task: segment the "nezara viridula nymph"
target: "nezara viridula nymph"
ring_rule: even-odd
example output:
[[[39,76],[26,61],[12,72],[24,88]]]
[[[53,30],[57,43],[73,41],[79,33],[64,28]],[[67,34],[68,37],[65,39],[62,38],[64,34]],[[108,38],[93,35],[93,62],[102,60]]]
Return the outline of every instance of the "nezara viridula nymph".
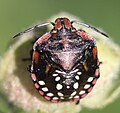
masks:
[[[96,43],[94,38],[85,31],[81,29],[76,29],[72,24],[76,24],[90,28],[99,33],[107,37],[109,37],[107,35],[94,27],[87,24],[75,21],[71,21],[67,18],[57,18],[54,22],[50,22],[42,24],[37,25],[17,34],[17,35],[13,36],[15,37],[19,36],[36,28],[37,28],[51,24],[53,27],[50,32],[48,32],[44,34],[34,43],[33,48],[32,63],[30,67],[30,71],[32,80],[33,80],[34,84],[40,95],[41,95],[47,100],[53,102],[74,101],[78,102],[78,101],[86,96],[92,89],[100,75],[99,67],[100,63],[97,54],[97,48]]]

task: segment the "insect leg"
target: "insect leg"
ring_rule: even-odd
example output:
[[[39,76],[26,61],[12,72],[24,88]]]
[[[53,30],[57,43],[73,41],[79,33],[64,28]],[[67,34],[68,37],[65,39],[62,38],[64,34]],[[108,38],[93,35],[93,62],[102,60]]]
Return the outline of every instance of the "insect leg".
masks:
[[[80,102],[80,100],[79,100],[74,104],[78,105]]]

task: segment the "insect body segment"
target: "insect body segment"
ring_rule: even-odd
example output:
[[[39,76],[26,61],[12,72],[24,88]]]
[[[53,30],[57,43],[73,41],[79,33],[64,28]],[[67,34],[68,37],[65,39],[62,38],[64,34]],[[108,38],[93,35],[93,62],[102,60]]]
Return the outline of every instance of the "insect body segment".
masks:
[[[52,102],[73,101],[78,101],[86,96],[92,89],[100,75],[99,67],[100,63],[97,56],[97,47],[95,41],[95,39],[83,30],[77,30],[73,25],[73,20],[72,22],[67,18],[57,18],[53,24],[52,22],[53,28],[53,29],[49,32],[40,37],[34,44],[33,49],[33,55],[31,69],[30,73],[35,86],[39,93],[41,95],[47,100],[51,101]]]

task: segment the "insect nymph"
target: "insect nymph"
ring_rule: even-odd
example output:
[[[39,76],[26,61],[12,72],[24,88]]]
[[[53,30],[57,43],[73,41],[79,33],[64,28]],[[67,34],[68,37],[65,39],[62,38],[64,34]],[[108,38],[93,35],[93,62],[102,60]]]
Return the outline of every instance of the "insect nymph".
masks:
[[[99,33],[107,37],[109,37],[108,36],[99,30],[94,27],[91,26],[80,22],[75,21],[71,21],[67,18],[57,18],[53,24],[53,22],[37,25],[24,31],[24,32],[19,33],[13,37],[16,37],[24,33],[28,32],[32,30],[36,27],[40,28],[39,27],[51,24],[54,26],[50,32],[44,34],[34,43],[33,48],[32,63],[30,69],[31,77],[33,81],[35,86],[39,93],[41,95],[46,99],[52,102],[73,101],[78,101],[86,96],[92,89],[100,75],[99,67],[100,63],[97,54],[97,48],[96,44],[95,39],[91,36],[85,31],[80,29],[81,30],[77,30],[73,25],[73,23],[74,23],[90,28]]]

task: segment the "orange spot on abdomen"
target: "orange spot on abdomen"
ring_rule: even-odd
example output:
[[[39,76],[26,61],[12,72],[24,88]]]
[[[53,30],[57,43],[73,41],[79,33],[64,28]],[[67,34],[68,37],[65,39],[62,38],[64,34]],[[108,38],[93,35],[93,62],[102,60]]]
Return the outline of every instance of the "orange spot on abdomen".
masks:
[[[92,51],[93,53],[93,57],[95,61],[97,57],[97,47],[95,46]]]
[[[33,54],[33,62],[34,60],[37,65],[39,58],[39,53],[36,51],[34,51]]]

